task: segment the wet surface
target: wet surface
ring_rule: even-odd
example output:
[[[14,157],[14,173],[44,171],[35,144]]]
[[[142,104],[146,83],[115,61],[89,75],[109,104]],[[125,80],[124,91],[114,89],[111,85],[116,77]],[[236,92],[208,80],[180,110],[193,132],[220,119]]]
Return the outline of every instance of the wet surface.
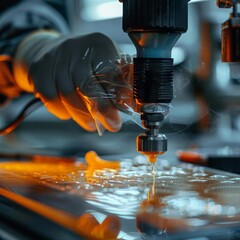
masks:
[[[127,239],[137,239],[155,235],[163,237],[180,232],[189,231],[199,231],[201,237],[201,229],[221,228],[228,226],[240,226],[240,176],[217,171],[208,170],[202,167],[185,164],[175,166],[169,165],[168,161],[159,158],[155,166],[155,174],[153,175],[151,167],[146,158],[139,156],[133,159],[121,159],[119,168],[88,168],[84,161],[72,163],[4,162],[0,163],[1,185],[4,188],[39,202],[71,214],[76,217],[80,217],[85,212],[92,212],[96,217],[114,215],[120,219],[121,229],[118,238]]]

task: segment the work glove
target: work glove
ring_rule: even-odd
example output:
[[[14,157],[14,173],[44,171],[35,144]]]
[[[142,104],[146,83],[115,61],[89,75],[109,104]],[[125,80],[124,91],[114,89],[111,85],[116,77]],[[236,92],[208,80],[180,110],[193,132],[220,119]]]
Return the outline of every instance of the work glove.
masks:
[[[123,103],[128,105],[132,105],[132,99],[131,68],[128,63],[129,59],[121,57],[119,50],[115,43],[105,35],[99,33],[95,33],[87,35],[70,37],[64,37],[55,32],[40,31],[32,34],[22,41],[17,50],[14,63],[14,73],[16,82],[23,90],[34,93],[36,97],[40,98],[48,110],[50,112],[59,118],[65,120],[71,118],[86,130],[91,131],[98,130],[100,135],[104,129],[114,132],[121,128],[121,121],[118,110],[115,108],[115,104]]]
[[[1,107],[6,104],[9,100],[15,98],[19,96],[21,92],[21,89],[15,84],[13,76],[12,76],[10,68],[7,66],[10,66],[12,60],[10,56],[4,55],[0,55],[0,107]]]

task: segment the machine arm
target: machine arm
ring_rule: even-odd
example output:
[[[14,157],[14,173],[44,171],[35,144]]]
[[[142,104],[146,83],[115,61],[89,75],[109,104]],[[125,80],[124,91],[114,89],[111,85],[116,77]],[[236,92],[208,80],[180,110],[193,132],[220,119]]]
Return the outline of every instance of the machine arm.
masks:
[[[156,155],[164,153],[167,149],[167,140],[166,136],[160,133],[164,118],[168,113],[170,104],[173,97],[173,60],[171,57],[171,52],[174,45],[182,33],[186,32],[188,24],[188,4],[189,0],[121,0],[123,3],[123,29],[129,36],[135,46],[137,51],[137,55],[134,59],[134,98],[136,105],[136,111],[141,113],[141,117],[143,125],[146,129],[145,134],[142,134],[137,137],[137,151],[150,156],[150,161],[155,161]]]

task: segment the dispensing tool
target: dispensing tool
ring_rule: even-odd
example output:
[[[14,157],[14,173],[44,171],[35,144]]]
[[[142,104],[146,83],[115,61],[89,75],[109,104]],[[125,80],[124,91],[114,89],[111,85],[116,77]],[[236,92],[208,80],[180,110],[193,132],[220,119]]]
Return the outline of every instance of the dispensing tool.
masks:
[[[120,0],[123,4],[123,29],[129,36],[135,46],[137,51],[137,55],[134,59],[134,98],[136,105],[136,111],[141,114],[142,123],[146,130],[144,134],[139,135],[136,140],[137,150],[138,151],[149,156],[150,162],[155,162],[157,155],[167,151],[167,137],[160,132],[164,119],[168,113],[170,104],[173,98],[173,61],[171,54],[172,49],[182,33],[186,32],[188,24],[188,0]]]

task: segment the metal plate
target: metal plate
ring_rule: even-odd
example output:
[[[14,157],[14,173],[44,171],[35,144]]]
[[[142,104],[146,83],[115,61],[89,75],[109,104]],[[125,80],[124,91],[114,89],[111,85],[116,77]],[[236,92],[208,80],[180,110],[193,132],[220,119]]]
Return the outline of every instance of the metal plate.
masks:
[[[155,179],[152,174],[151,169],[145,158],[141,156],[132,159],[121,159],[121,170],[107,169],[97,169],[89,171],[84,162],[72,162],[68,163],[56,162],[4,162],[0,163],[1,184],[0,196],[10,200],[64,228],[71,232],[80,236],[84,235],[83,227],[78,223],[82,215],[90,212],[100,223],[109,216],[115,216],[120,225],[119,239],[152,239],[161,237],[165,239],[181,239],[203,237],[207,239],[235,239],[240,229],[240,176],[223,172],[211,170],[187,164],[172,167],[166,160],[158,160]],[[33,223],[29,227],[33,228]],[[41,228],[41,224],[36,227]],[[114,231],[110,227],[109,231]]]

